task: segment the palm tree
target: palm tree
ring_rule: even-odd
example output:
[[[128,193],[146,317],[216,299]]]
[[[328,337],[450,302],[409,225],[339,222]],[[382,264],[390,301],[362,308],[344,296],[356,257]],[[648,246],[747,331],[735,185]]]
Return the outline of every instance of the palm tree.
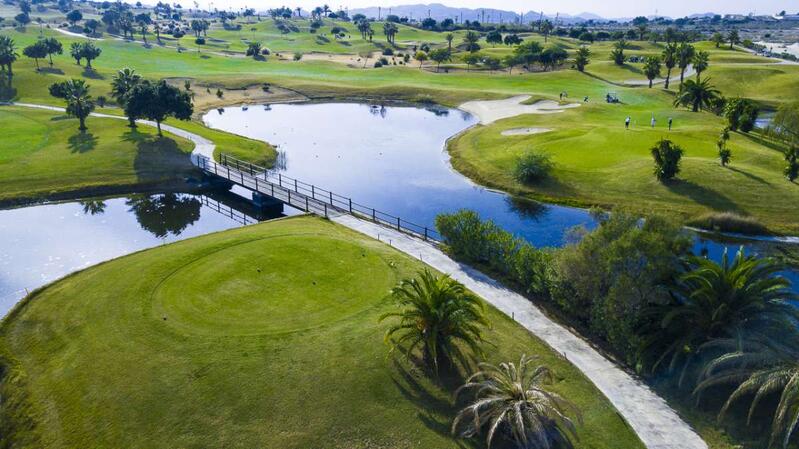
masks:
[[[623,39],[621,39],[613,44],[613,49],[611,52],[611,56],[614,61],[615,65],[623,65],[625,61],[624,51],[627,46],[627,42]]]
[[[583,72],[585,68],[590,62],[590,48],[582,46],[578,49],[576,53],[575,62],[575,66],[579,72]]]
[[[385,22],[383,26],[383,30],[388,42],[393,45],[394,43],[394,38],[396,34],[397,34],[399,30],[396,24],[391,22]]]
[[[731,30],[728,34],[728,35],[727,39],[730,45],[730,47],[731,51],[734,47],[734,45],[739,43],[740,42],[740,38],[738,33],[737,30]]]
[[[553,31],[554,27],[552,23],[548,20],[544,20],[542,24],[541,25],[541,32],[543,35],[545,39],[545,44],[547,41],[548,35]]]
[[[8,78],[11,79],[13,75],[12,68],[12,64],[17,60],[18,56],[16,52],[15,42],[9,36],[0,36],[0,69],[5,69],[7,72]]]
[[[391,341],[393,346],[392,351],[403,346],[407,357],[417,348],[421,350],[424,361],[433,367],[437,373],[441,361],[467,363],[466,353],[462,349],[463,345],[476,355],[482,353],[479,344],[483,342],[482,328],[489,324],[485,316],[484,306],[481,300],[466,290],[462,284],[445,275],[438,277],[426,269],[412,279],[405,279],[392,290],[392,295],[403,310],[384,314],[378,319],[382,321],[388,318],[398,318],[399,322],[391,326],[385,334],[386,342]]]
[[[709,84],[710,78],[700,81],[688,80],[680,86],[680,90],[675,98],[674,105],[690,106],[693,112],[697,112],[701,109],[711,108],[713,104],[719,97],[719,91]]]
[[[85,120],[95,107],[94,101],[89,93],[89,87],[84,80],[72,79],[64,82],[63,87],[64,98],[67,104],[66,111],[68,115],[78,118],[79,122],[79,131],[84,132],[87,128],[85,125]]]
[[[698,82],[700,79],[700,74],[708,68],[709,64],[709,53],[705,51],[698,51],[694,56],[692,61],[693,67],[696,72]]]
[[[678,66],[680,69],[680,83],[682,84],[684,80],[684,75],[687,68],[691,63],[694,57],[695,52],[695,48],[690,43],[684,42],[679,45],[677,53],[677,58]]]
[[[769,446],[773,446],[779,441],[779,445],[786,448],[799,420],[799,356],[795,350],[796,341],[785,340],[778,342],[739,338],[721,340],[713,343],[715,347],[722,349],[721,354],[707,364],[703,372],[703,379],[695,388],[695,394],[699,400],[702,393],[711,388],[722,385],[735,387],[720,411],[718,419],[722,420],[733,404],[747,397],[751,398],[746,425],[750,424],[757,408],[765,397],[779,393],[779,400],[776,405],[772,425]]]
[[[142,79],[140,75],[136,74],[134,69],[128,68],[127,67],[118,71],[113,77],[111,84],[111,93],[118,105],[124,108],[128,95],[136,85],[140,83]],[[132,116],[128,118],[130,127],[136,127],[135,120]]]
[[[642,354],[655,362],[650,365],[653,370],[666,363],[672,372],[681,365],[680,384],[684,381],[690,367],[708,348],[708,343],[718,339],[729,339],[743,332],[764,337],[771,335],[790,335],[799,316],[799,312],[789,302],[797,297],[790,291],[790,281],[778,273],[785,268],[772,259],[745,256],[742,247],[731,262],[726,250],[720,263],[698,257],[689,257],[686,272],[680,276],[672,289],[672,301],[664,305],[653,306],[650,311],[655,319],[644,330],[645,337]]]
[[[480,38],[479,34],[473,31],[468,31],[464,37],[464,43],[466,44],[468,52],[474,52],[478,51],[480,47],[479,48],[478,42]]]
[[[665,84],[665,89],[669,88],[671,72],[677,63],[677,58],[678,48],[675,43],[668,43],[664,49],[662,54],[663,62],[667,70],[667,74]]]
[[[448,44],[448,51],[451,52],[452,50],[452,43],[454,38],[454,34],[452,33],[447,33],[445,36],[445,38]]]
[[[465,437],[472,437],[485,428],[487,432],[486,438],[489,449],[497,431],[506,432],[512,439],[518,448],[571,448],[576,437],[576,427],[569,415],[574,414],[580,420],[580,414],[577,407],[559,395],[547,389],[553,378],[552,373],[546,366],[535,364],[537,358],[522,355],[518,365],[511,362],[502,363],[498,366],[481,362],[479,371],[468,378],[465,384],[456,391],[456,398],[462,392],[468,390],[475,391],[475,399],[459,412],[452,424],[452,433]]]
[[[644,73],[649,81],[649,88],[652,88],[654,79],[660,76],[661,68],[661,61],[659,57],[655,56],[648,56],[645,61],[643,68]]]
[[[718,32],[714,33],[711,39],[711,41],[715,44],[716,48],[719,48],[721,44],[722,44],[726,41],[725,40],[722,34]]]

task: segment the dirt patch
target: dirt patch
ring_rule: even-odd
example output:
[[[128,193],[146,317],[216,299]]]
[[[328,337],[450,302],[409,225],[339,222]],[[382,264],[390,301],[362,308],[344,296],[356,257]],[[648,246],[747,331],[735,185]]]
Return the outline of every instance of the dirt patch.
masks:
[[[548,128],[530,127],[524,128],[517,128],[505,130],[500,133],[504,136],[508,136],[531,135],[538,134],[552,131],[553,130]]]

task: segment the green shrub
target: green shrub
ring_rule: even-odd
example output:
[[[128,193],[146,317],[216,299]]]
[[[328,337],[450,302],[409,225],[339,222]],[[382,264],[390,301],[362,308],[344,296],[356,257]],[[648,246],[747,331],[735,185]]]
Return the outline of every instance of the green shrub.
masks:
[[[703,229],[721,232],[730,232],[751,235],[763,235],[769,233],[766,227],[754,218],[740,215],[732,212],[713,212],[701,216],[689,223],[691,225]]]
[[[455,213],[438,215],[436,219],[436,227],[453,256],[462,261],[487,266],[492,272],[497,273],[517,284],[525,292],[532,295],[545,295],[548,290],[547,281],[551,255],[549,251],[537,249],[525,240],[517,237],[502,229],[490,220],[482,221],[476,212],[469,210],[462,210]]]
[[[683,152],[682,148],[667,139],[661,139],[655,146],[650,149],[655,164],[654,173],[659,181],[663,182],[673,179],[680,171],[680,163]]]
[[[554,165],[549,155],[532,151],[525,154],[518,159],[514,171],[514,176],[517,181],[527,184],[536,183],[548,177]]]

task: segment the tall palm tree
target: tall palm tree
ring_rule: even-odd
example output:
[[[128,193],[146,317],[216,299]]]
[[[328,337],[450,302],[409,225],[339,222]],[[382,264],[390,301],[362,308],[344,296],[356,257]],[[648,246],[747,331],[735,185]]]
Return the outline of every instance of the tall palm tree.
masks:
[[[466,44],[468,52],[476,52],[479,48],[478,42],[480,38],[479,34],[473,31],[468,31],[464,37],[464,43]]]
[[[676,43],[668,43],[664,49],[662,54],[663,62],[667,70],[665,85],[665,89],[669,88],[671,72],[674,67],[676,66],[677,62],[678,47]]]
[[[654,319],[641,331],[645,335],[642,354],[645,362],[653,371],[666,364],[671,372],[680,368],[679,383],[683,383],[691,366],[703,356],[703,346],[716,339],[731,338],[743,332],[764,338],[792,331],[799,317],[799,312],[789,302],[797,297],[790,291],[790,281],[778,273],[785,268],[772,259],[746,256],[741,248],[731,262],[726,250],[719,263],[698,256],[688,259],[687,271],[681,275],[672,289],[672,300],[669,304],[653,306],[649,312]]]
[[[111,93],[118,105],[124,108],[127,100],[127,97],[134,87],[140,83],[142,79],[140,75],[136,74],[134,69],[128,68],[127,67],[119,70],[113,77],[111,84]],[[135,120],[132,116],[128,118],[130,127],[136,127]]]
[[[448,44],[448,51],[452,52],[452,43],[454,38],[454,34],[452,33],[447,33],[445,36],[445,38]]]
[[[677,64],[680,69],[680,83],[682,84],[684,80],[684,75],[687,68],[693,60],[695,52],[694,46],[686,42],[684,42],[679,45],[677,52]]]
[[[396,24],[392,22],[385,22],[383,26],[383,30],[389,44],[394,44],[394,39],[399,30]]]
[[[570,415],[581,416],[577,407],[556,393],[547,389],[553,378],[552,373],[546,366],[535,364],[537,358],[522,355],[518,365],[508,361],[497,366],[481,362],[479,371],[468,378],[465,384],[457,390],[456,397],[464,391],[475,391],[474,400],[459,412],[452,424],[452,433],[465,437],[471,437],[486,429],[486,439],[489,449],[497,431],[506,432],[519,449],[536,448],[571,448],[576,437],[576,427]]]
[[[711,108],[714,102],[719,98],[720,92],[709,84],[710,78],[700,81],[688,80],[680,86],[680,90],[675,98],[674,105],[690,106],[693,112],[697,112],[701,109],[706,109]]]
[[[643,68],[644,73],[649,81],[649,88],[652,88],[654,79],[660,76],[661,68],[661,59],[657,56],[648,56],[645,61]]]
[[[0,69],[6,69],[8,77],[10,80],[13,76],[12,65],[17,59],[18,55],[16,52],[15,42],[9,36],[0,36]]]
[[[709,64],[709,60],[710,56],[708,52],[704,51],[698,51],[694,56],[692,61],[693,67],[696,72],[698,82],[700,79],[700,74],[708,68]]]
[[[737,30],[731,30],[728,34],[728,35],[727,39],[730,45],[730,47],[731,51],[734,47],[734,45],[739,43],[740,42],[740,38],[739,34]]]
[[[462,345],[475,354],[480,354],[481,350],[479,345],[483,340],[482,329],[489,324],[485,315],[484,306],[481,300],[466,290],[462,284],[445,275],[438,277],[425,268],[416,278],[404,280],[392,290],[392,295],[403,310],[383,314],[378,320],[382,321],[388,318],[396,318],[400,321],[388,328],[385,337],[386,341],[392,343],[393,349],[403,349],[407,357],[417,348],[421,350],[424,361],[431,365],[437,373],[441,361],[468,363]]]
[[[79,131],[84,132],[87,128],[85,125],[85,120],[94,109],[95,105],[93,98],[89,93],[89,87],[84,80],[72,79],[64,82],[63,87],[64,98],[67,104],[66,111],[68,115],[78,118],[79,122]]]

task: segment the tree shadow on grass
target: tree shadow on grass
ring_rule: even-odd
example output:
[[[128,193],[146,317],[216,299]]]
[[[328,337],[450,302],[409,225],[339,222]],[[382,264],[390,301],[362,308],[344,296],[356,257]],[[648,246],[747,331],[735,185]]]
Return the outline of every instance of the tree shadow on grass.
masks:
[[[62,69],[54,67],[42,67],[39,72],[39,73],[43,73],[60,75],[64,75],[64,73]]]
[[[404,398],[412,403],[419,409],[418,418],[429,429],[443,436],[451,437],[451,421],[457,412],[456,408],[450,400],[446,399],[462,384],[463,379],[456,381],[452,378],[435,379],[434,375],[418,358],[411,356],[409,360],[396,357],[392,358],[395,374],[392,381]],[[461,440],[453,440],[462,448],[475,447],[471,441]]]
[[[761,177],[748,172],[744,171],[732,166],[725,167],[732,171],[742,175],[750,179],[765,185],[770,185],[770,183]]]
[[[100,80],[106,79],[105,78],[105,76],[104,76],[95,70],[93,69],[85,68],[82,73],[82,76],[85,78]]]
[[[122,140],[133,143],[136,147],[136,153],[134,163],[134,169],[140,182],[166,181],[172,178],[173,180],[182,176],[187,176],[196,170],[191,161],[190,153],[182,151],[175,140],[168,137],[162,137],[140,132],[137,128],[133,128],[123,134]]]
[[[96,147],[98,138],[90,132],[80,132],[73,135],[68,138],[68,147],[72,153],[84,153],[92,150]]]
[[[675,180],[662,184],[674,193],[689,198],[694,202],[717,211],[727,211],[740,213],[741,211],[737,204],[727,197],[718,192],[690,181],[684,180]]]
[[[762,135],[752,132],[748,133],[739,133],[739,134],[760,145],[781,153],[784,154],[787,149],[785,145],[780,142],[776,140],[767,138]]]

